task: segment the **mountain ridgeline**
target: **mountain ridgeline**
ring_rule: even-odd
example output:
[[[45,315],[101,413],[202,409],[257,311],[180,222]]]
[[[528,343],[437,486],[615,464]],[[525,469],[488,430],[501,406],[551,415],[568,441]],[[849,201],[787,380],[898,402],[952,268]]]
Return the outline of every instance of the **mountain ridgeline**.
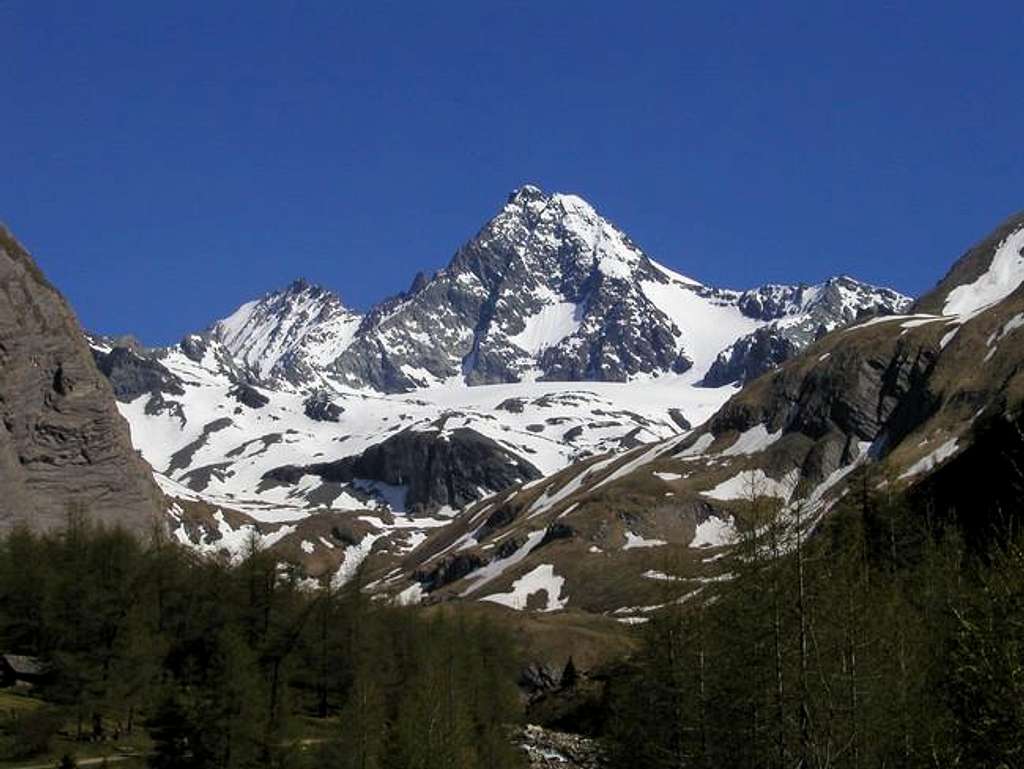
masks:
[[[407,391],[460,377],[468,385],[518,382],[528,376],[550,381],[625,381],[639,374],[685,373],[701,361],[709,318],[700,311],[706,306],[735,309],[734,325],[750,325],[752,336],[732,346],[709,380],[714,387],[757,375],[807,346],[816,336],[868,314],[899,312],[910,303],[906,297],[841,276],[816,286],[764,286],[744,293],[707,287],[655,263],[623,233],[578,196],[545,193],[527,185],[512,194],[503,209],[457,252],[447,267],[431,277],[418,275],[407,292],[382,302],[362,317],[346,309],[336,295],[302,281],[241,307],[235,314],[213,325],[205,335],[220,342],[262,384],[314,385],[325,380],[387,393]],[[765,337],[776,341],[771,351],[761,349]]]

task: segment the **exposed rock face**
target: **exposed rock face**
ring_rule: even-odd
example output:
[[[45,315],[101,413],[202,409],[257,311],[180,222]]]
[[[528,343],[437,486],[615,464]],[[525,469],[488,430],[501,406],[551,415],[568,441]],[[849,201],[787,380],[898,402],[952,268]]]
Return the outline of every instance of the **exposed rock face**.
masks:
[[[704,385],[710,387],[718,387],[732,383],[750,381],[771,370],[797,354],[798,349],[795,343],[772,326],[766,326],[739,340],[719,356],[703,380]]]
[[[123,526],[141,533],[149,530],[162,515],[162,498],[149,469],[132,448],[128,427],[117,411],[110,382],[98,371],[80,326],[60,294],[49,284],[31,258],[6,229],[0,231],[0,365],[0,531],[22,521],[39,531],[64,525],[69,511],[82,511],[94,520]],[[122,387],[137,389],[130,376],[121,380]],[[136,372],[144,380],[149,373]]]
[[[92,351],[96,363],[99,369],[111,383],[115,397],[122,402],[130,402],[144,394],[166,393],[180,396],[186,393],[177,378],[157,360],[144,357],[131,348],[119,346],[106,351],[94,347]]]
[[[777,372],[758,389],[744,392],[726,404],[708,425],[712,435],[724,435],[734,431],[743,433],[762,423],[770,430],[782,430],[785,435],[799,435],[810,441],[812,446],[801,468],[801,478],[809,484],[818,484],[834,472],[857,458],[856,444],[873,444],[880,450],[899,443],[908,433],[921,424],[939,407],[939,401],[927,385],[939,354],[931,344],[887,335],[878,337],[877,342],[849,349],[846,354],[831,356],[814,366],[785,368]]]
[[[427,591],[432,591],[454,582],[462,578],[485,565],[486,561],[478,555],[472,554],[454,554],[445,558],[430,570],[419,572],[415,575],[416,580],[423,585]]]
[[[407,509],[435,510],[440,507],[458,509],[477,500],[481,489],[499,491],[542,476],[539,470],[490,439],[470,429],[461,428],[449,431],[402,431],[356,456],[346,457],[334,462],[278,468],[267,473],[264,480],[293,484],[304,475],[316,475],[329,482],[347,483],[358,479],[381,482],[389,485],[407,487],[405,502]]]
[[[269,403],[269,398],[250,385],[244,384],[237,384],[229,390],[228,395],[236,400],[241,404],[253,409],[261,409]]]

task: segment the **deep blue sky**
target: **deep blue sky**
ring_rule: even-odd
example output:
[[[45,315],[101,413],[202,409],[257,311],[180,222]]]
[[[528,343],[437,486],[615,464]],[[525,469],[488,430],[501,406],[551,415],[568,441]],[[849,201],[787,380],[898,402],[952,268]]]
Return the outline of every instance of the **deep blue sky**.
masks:
[[[963,249],[1024,203],[1024,56],[1017,3],[900,3],[472,2],[63,2],[0,0],[0,216],[31,250],[89,327],[104,332],[132,331],[148,343],[166,343],[227,313],[237,304],[302,275],[339,291],[348,304],[361,308],[406,287],[417,269],[436,269],[498,209],[511,189],[525,182],[584,195],[659,261],[707,282],[741,288],[765,281],[812,281],[840,271],[917,294],[935,282]]]

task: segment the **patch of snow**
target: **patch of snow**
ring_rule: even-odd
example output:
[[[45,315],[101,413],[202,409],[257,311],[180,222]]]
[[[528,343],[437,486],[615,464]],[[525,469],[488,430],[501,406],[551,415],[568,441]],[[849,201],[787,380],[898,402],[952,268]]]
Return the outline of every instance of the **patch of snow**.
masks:
[[[970,284],[958,286],[948,293],[943,310],[944,315],[954,315],[967,319],[975,316],[1009,296],[1024,282],[1024,227],[1009,235],[996,249],[987,271]]]
[[[384,536],[384,532],[366,534],[359,543],[347,547],[344,552],[344,559],[331,581],[334,587],[340,587],[348,583],[355,575],[357,570],[364,560],[370,555],[374,542]]]
[[[744,315],[734,301],[727,301],[708,295],[692,285],[643,281],[641,288],[646,297],[678,327],[682,335],[683,350],[695,365],[684,375],[692,382],[700,382],[720,352],[754,331],[765,323]]]
[[[782,430],[770,434],[764,424],[759,424],[741,434],[734,443],[722,452],[722,456],[751,455],[765,450],[782,437]]]
[[[922,316],[905,322],[900,325],[902,329],[908,330],[946,319],[941,316]]]
[[[400,606],[406,606],[417,605],[421,603],[425,594],[422,584],[417,582],[398,593],[395,597],[395,603]]]
[[[668,544],[665,540],[655,539],[647,539],[629,530],[625,531],[626,542],[622,549],[626,550],[642,548],[649,548],[667,545]]]
[[[958,438],[953,438],[940,446],[935,450],[911,466],[907,471],[900,475],[901,480],[907,479],[923,473],[930,472],[957,453],[958,449]]]
[[[692,548],[717,547],[725,546],[735,541],[735,528],[732,522],[715,516],[710,516],[697,526],[695,535],[689,546]]]
[[[987,345],[991,347],[999,342],[1005,337],[1017,329],[1024,327],[1024,313],[1015,316],[1008,321],[997,331],[990,335],[987,341]]]
[[[714,442],[715,438],[711,433],[703,433],[694,444],[680,453],[679,457],[697,457],[703,455]]]
[[[652,266],[667,277],[673,280],[695,287],[702,287],[702,284],[694,279],[679,273],[653,260],[649,260]]]
[[[643,578],[660,581],[680,581],[680,578],[675,576],[669,575],[663,572],[655,570],[649,570],[641,575]]]
[[[525,319],[525,328],[516,335],[509,337],[509,341],[532,355],[536,355],[557,344],[566,337],[573,335],[580,327],[582,316],[581,309],[578,305],[568,302],[556,302],[545,306],[537,313]]]
[[[863,462],[870,456],[872,444],[868,442],[858,442],[858,455],[856,459],[844,467],[838,468],[813,490],[806,500],[809,507],[816,508],[828,492],[856,469]]]
[[[501,575],[508,569],[525,559],[541,542],[545,534],[545,530],[541,529],[530,533],[523,545],[507,558],[495,560],[467,576],[466,579],[473,583],[462,592],[460,597],[464,597],[478,590]]]
[[[565,579],[555,573],[553,565],[548,564],[541,564],[523,576],[512,583],[512,590],[507,593],[498,593],[485,596],[480,599],[504,605],[517,610],[522,610],[526,608],[530,596],[539,592],[545,592],[547,596],[547,605],[540,611],[549,612],[565,609],[568,603],[568,597],[561,597]]]
[[[704,496],[723,501],[749,499],[752,495],[756,497],[771,497],[781,499],[785,501],[790,498],[791,490],[788,485],[768,476],[760,469],[743,471],[719,484],[714,488],[700,493]]]
[[[670,472],[659,472],[655,471],[653,475],[664,481],[669,482],[679,480],[683,478],[681,474]]]

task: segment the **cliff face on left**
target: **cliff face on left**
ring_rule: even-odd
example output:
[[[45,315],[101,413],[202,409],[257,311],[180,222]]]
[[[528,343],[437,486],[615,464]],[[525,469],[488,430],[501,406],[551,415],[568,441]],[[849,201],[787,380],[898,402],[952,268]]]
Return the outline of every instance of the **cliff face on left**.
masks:
[[[75,316],[61,294],[47,281],[26,250],[0,225],[0,533],[23,521],[37,531],[63,526],[70,511],[81,511],[94,521],[120,525],[143,534],[162,518],[162,495],[152,479],[150,469],[132,447],[128,426],[117,410],[111,386],[97,368]]]

